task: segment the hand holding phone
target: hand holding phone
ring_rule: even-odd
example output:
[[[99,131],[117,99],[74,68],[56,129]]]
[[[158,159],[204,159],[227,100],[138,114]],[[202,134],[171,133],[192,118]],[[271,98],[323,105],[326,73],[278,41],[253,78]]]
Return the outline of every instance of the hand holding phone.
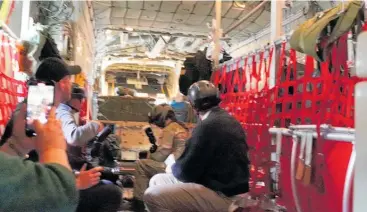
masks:
[[[49,114],[51,109],[54,104],[54,96],[55,91],[53,83],[35,83],[30,85],[29,85],[28,89],[27,106],[26,129],[28,136],[30,133],[28,132],[34,130],[33,124],[34,120],[38,120],[42,124],[46,124],[48,119]],[[35,134],[33,132],[33,137]]]

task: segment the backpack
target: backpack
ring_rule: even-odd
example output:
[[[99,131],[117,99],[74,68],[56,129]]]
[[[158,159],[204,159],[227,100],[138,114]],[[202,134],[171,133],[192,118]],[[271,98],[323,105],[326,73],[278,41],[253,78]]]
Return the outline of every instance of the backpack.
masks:
[[[121,147],[120,149],[121,142],[120,137],[114,134],[110,134],[103,142],[101,148],[100,147],[99,160],[99,165],[102,166],[111,167],[115,167],[115,161],[120,159],[121,157]]]
[[[299,26],[297,30],[295,30],[290,39],[290,44],[292,48],[299,52],[304,53],[313,57],[317,60],[321,62],[325,60],[329,54],[332,46],[335,41],[344,34],[352,29],[354,35],[358,34],[361,30],[362,24],[364,20],[364,2],[360,1],[352,1],[348,2],[342,3],[335,7],[319,13]],[[325,38],[325,41],[320,39]]]

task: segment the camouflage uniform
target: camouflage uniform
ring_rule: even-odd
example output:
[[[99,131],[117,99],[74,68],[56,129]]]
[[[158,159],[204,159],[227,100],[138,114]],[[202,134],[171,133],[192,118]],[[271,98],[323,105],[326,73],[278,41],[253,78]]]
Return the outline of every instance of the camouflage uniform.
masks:
[[[162,129],[162,133],[158,140],[158,147],[157,151],[149,155],[148,159],[143,159],[136,162],[135,180],[134,187],[134,195],[136,199],[141,200],[144,193],[148,186],[150,178],[159,173],[164,173],[166,166],[164,162],[170,154],[173,154],[175,159],[179,158],[183,152],[185,147],[185,142],[189,135],[189,132],[177,123],[176,122],[172,122]]]

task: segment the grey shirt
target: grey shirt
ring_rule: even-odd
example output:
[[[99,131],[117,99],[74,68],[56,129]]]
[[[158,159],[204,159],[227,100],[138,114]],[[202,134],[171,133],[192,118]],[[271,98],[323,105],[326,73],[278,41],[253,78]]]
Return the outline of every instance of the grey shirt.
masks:
[[[96,136],[98,132],[99,126],[97,123],[94,123],[90,122],[82,126],[78,126],[76,122],[74,117],[74,113],[73,109],[69,106],[65,104],[61,103],[58,107],[56,111],[56,117],[61,121],[63,133],[65,137],[68,144],[74,146],[83,146],[95,136]]]

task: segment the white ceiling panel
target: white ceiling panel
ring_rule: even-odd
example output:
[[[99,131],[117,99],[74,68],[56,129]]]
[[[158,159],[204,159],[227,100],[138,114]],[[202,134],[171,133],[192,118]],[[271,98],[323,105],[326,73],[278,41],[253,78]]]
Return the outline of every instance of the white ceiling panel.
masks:
[[[191,14],[187,21],[187,23],[193,24],[196,25],[200,24],[205,20],[206,16],[202,16]]]
[[[228,28],[231,24],[235,22],[235,19],[225,18],[223,18],[222,20],[222,24],[221,22],[222,26],[223,30],[224,29]]]
[[[246,31],[250,32],[255,33],[261,30],[263,27],[256,24],[249,24],[245,27],[245,31]]]
[[[245,15],[246,14],[250,11],[245,11],[241,9],[233,9],[229,11],[225,16],[227,18],[234,18],[234,19],[238,18],[241,14],[243,11]]]
[[[207,27],[207,23],[211,24],[212,20],[215,16],[215,0],[185,0],[181,1],[175,0],[146,0],[142,1],[136,0],[126,0],[124,1],[97,1],[93,1],[93,6],[95,17],[97,32],[103,31],[107,27],[115,28],[117,30],[129,26],[133,28],[136,35],[145,35],[149,34],[156,38],[160,33],[170,33],[178,37],[183,37],[204,36],[204,40],[211,30]],[[237,43],[266,27],[270,22],[270,13],[265,10],[260,15],[260,11],[251,16],[245,23],[243,23],[229,34],[232,44]],[[222,2],[222,28],[225,30],[238,21],[242,17],[248,14],[260,1],[246,1],[246,9],[234,8],[232,1],[226,0]],[[269,10],[270,2],[266,9]],[[184,36],[178,34],[184,34]]]
[[[160,4],[161,6],[162,1],[148,1],[144,3],[144,9],[147,10],[158,11],[160,8]]]
[[[223,1],[222,3],[221,16],[225,16],[227,13],[228,12],[229,12],[232,7],[232,2],[230,1]],[[211,12],[211,15],[214,16],[215,16],[215,10],[214,8]]]
[[[157,12],[155,11],[143,10],[141,15],[140,18],[140,19],[145,20],[154,20],[156,18],[157,14]]]
[[[193,29],[196,30],[195,27],[197,27],[189,24],[181,24],[180,26],[179,24],[179,29],[181,29],[183,31],[192,31]]]
[[[126,18],[124,21],[125,26],[130,26],[131,27],[138,26],[138,19],[130,19]]]
[[[96,18],[96,25],[104,25],[102,26],[107,25],[111,24],[110,19],[111,18],[106,18],[102,19],[98,19],[98,21]]]
[[[112,1],[112,5],[113,7],[126,8],[128,3],[126,2],[128,1],[120,0],[118,1]]]
[[[184,3],[180,4],[176,13],[181,14],[190,14],[194,7],[194,4],[188,4],[186,1],[184,5]]]
[[[208,22],[211,26],[212,22],[212,21],[214,17],[210,16],[207,16],[201,24],[207,26],[207,24]]]
[[[261,15],[260,17],[253,21],[257,24],[260,25],[266,25],[270,23],[270,19],[271,13],[267,11],[264,11]]]
[[[125,17],[127,18],[134,19],[138,19],[140,17],[141,11],[141,10],[132,9],[128,9]]]
[[[172,23],[168,25],[170,26],[167,28],[172,29],[176,30],[174,29],[180,29],[179,26],[179,24],[176,24]]]
[[[92,1],[93,6],[96,7],[111,7],[112,5],[112,1],[98,1],[94,0],[96,1]]]
[[[140,1],[128,1],[128,7],[132,9],[143,9],[143,4],[146,2]]]
[[[140,20],[139,22],[139,26],[146,27],[151,27],[153,22],[154,21],[146,20]]]
[[[156,21],[165,22],[171,22],[174,14],[172,13],[160,12],[157,14]]]
[[[125,15],[127,11],[127,9],[125,8],[112,8],[111,16],[114,17],[123,18]]]
[[[178,7],[180,4],[180,2],[178,1],[163,1],[160,9],[161,12],[171,12],[171,13],[175,12]]]
[[[152,26],[156,28],[160,28],[164,29],[165,28],[169,28],[170,24],[171,23],[165,22],[161,22],[155,21]]]
[[[176,13],[173,18],[173,22],[176,23],[184,23],[187,21],[190,16],[190,14],[180,14]]]
[[[114,25],[124,25],[124,20],[125,19],[121,18],[112,17],[110,20],[111,24]]]
[[[214,3],[215,2],[209,1],[200,1],[199,3],[195,5],[195,7],[193,11],[194,14],[199,15],[208,15],[210,14],[212,9],[213,9]]]
[[[236,29],[237,30],[248,32],[252,32],[247,30],[249,25],[252,24],[248,21],[244,21],[246,22],[242,22]]]
[[[100,10],[95,13],[95,19],[105,19],[110,17],[111,15],[111,8],[105,8],[104,6],[104,8]]]

